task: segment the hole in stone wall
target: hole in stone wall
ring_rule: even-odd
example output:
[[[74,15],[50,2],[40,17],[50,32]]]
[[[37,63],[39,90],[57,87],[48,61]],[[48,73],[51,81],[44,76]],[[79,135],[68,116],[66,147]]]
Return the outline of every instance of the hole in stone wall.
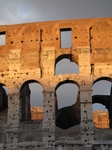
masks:
[[[89,29],[89,36],[90,48],[90,53],[92,53],[92,40],[91,42],[92,38],[92,25]]]
[[[74,74],[79,74],[79,67],[76,63],[72,62],[68,59],[65,58],[61,60],[57,63],[55,73],[56,75],[61,74],[71,74],[76,73]]]
[[[71,74],[76,73],[74,74],[79,74],[79,67],[76,63],[71,61],[72,59],[72,55],[64,54],[66,55],[62,55],[57,58],[55,62],[55,73],[56,75],[61,74]]]
[[[93,110],[93,120],[95,124],[96,128],[110,128],[112,126],[111,124],[112,120],[111,113],[112,109],[111,106],[112,108],[111,103],[111,82],[107,80],[102,79],[94,83],[92,88],[93,90],[92,94]]]
[[[91,64],[91,74],[94,74],[94,64]]]
[[[5,45],[6,41],[6,35],[5,31],[1,32],[0,33],[0,45]]]
[[[38,121],[42,121],[43,119],[43,95],[42,93],[43,89],[41,85],[35,81],[26,81],[28,82],[24,83],[22,88],[21,89],[20,93],[21,97],[20,95],[21,109],[21,120],[24,121],[31,121],[29,120]]]
[[[64,29],[60,29],[60,41],[61,39],[60,43],[60,47],[63,48],[71,48],[72,46],[72,35],[71,28],[62,28]]]
[[[58,88],[56,88],[55,104],[56,112],[56,126],[63,129],[67,129],[75,125],[78,125],[80,122],[80,95],[78,91],[78,86],[72,82],[68,80],[65,81],[61,83],[60,84]]]

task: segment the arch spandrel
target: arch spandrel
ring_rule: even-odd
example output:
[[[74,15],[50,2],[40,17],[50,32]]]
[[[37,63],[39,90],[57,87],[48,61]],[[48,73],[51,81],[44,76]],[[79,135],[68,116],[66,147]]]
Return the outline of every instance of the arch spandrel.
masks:
[[[62,75],[60,74],[56,76],[56,85],[60,82],[62,82],[66,80],[66,81],[69,80],[67,81],[71,80],[72,82],[72,80],[78,84],[79,86],[83,81],[83,79],[80,79],[80,76],[76,74],[66,74]]]

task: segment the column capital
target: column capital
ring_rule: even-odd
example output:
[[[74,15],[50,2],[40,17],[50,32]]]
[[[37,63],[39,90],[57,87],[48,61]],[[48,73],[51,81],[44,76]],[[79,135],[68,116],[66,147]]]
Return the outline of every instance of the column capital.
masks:
[[[17,88],[8,88],[8,95],[11,94],[19,94],[19,91],[21,91]]]
[[[92,86],[80,86],[80,91],[91,91],[92,92],[93,91],[91,87]]]
[[[46,93],[55,93],[55,90],[43,90],[43,94]]]

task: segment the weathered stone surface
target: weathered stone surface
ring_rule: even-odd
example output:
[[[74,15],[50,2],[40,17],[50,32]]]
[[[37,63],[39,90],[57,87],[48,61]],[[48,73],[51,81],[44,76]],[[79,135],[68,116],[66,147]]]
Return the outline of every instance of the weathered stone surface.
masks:
[[[78,95],[77,101],[74,105],[67,107],[62,108],[56,111],[56,126],[63,129],[67,129],[75,125],[81,124],[80,123],[80,98]]]
[[[109,128],[109,116],[107,111],[103,111],[99,110],[101,111],[94,111],[93,114],[93,120],[95,124],[95,127],[100,128],[104,128],[102,129],[107,128]]]
[[[94,127],[92,110],[92,85],[96,82],[102,79],[105,80],[112,81],[112,18],[100,18],[98,19],[83,19],[55,21],[48,22],[30,23],[15,25],[10,25],[0,26],[0,35],[5,34],[5,45],[0,45],[0,85],[2,88],[5,84],[8,89],[8,101],[4,98],[0,100],[0,150],[9,149],[21,150],[28,149],[32,150],[33,149],[43,150],[47,149],[60,150],[68,150],[101,149],[112,149],[112,136],[111,129],[105,130],[97,129]],[[57,116],[56,115],[57,105],[55,97],[57,88],[64,83],[72,83],[78,85],[80,96],[80,110],[75,108],[75,114],[80,112],[80,124],[70,128],[65,131],[61,129],[57,130],[55,121]],[[34,82],[39,83],[43,88],[43,119],[42,124],[37,121],[31,121],[30,102],[30,91],[28,87],[28,84]],[[55,75],[56,64],[63,58],[67,58],[79,65],[79,74],[67,74]],[[67,31],[71,31],[71,47],[63,48],[61,46],[61,31]],[[110,126],[112,121],[112,117],[111,113],[112,107],[109,107],[109,112]],[[0,89],[0,96],[4,93],[1,87]],[[20,98],[23,91],[23,99]],[[112,102],[110,100],[110,106],[112,106]],[[72,117],[73,122],[76,117]],[[71,137],[71,132],[75,135]],[[8,103],[8,108],[6,107]]]
[[[42,107],[34,106],[35,107],[30,107],[31,109],[31,120],[43,120],[43,108]]]

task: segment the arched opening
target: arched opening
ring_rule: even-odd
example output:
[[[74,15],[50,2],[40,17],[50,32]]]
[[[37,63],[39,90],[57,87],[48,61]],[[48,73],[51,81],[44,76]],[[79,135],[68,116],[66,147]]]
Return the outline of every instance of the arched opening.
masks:
[[[4,84],[0,84],[0,143],[5,143],[6,141],[5,142],[6,137],[6,133],[7,123],[8,107],[8,89],[7,88]]]
[[[79,66],[74,62],[72,62],[72,55],[71,54],[67,55],[69,54],[64,54],[60,56],[56,59],[55,66],[55,73],[56,75],[61,74],[73,74],[71,73],[79,74]]]
[[[64,80],[66,81],[61,82],[56,86],[55,93],[55,100],[56,116],[56,126],[62,129],[67,129],[73,126],[80,124],[80,100],[79,87],[77,83],[73,81],[69,80]]]
[[[112,98],[111,80],[112,79],[105,77],[103,77],[99,79],[94,82],[93,85],[92,89],[93,89],[92,95],[93,111],[93,120],[95,124],[96,128],[112,128],[112,101],[111,96]]]
[[[43,93],[43,89],[42,87],[37,81],[33,80],[28,80],[30,81],[26,81],[22,86],[20,90],[20,115],[21,113],[20,118],[20,120],[23,121],[32,121],[30,120],[37,121],[42,121],[43,119],[43,95],[42,91]]]
[[[7,87],[3,84],[0,84],[0,117],[7,117],[8,107],[8,91]]]

